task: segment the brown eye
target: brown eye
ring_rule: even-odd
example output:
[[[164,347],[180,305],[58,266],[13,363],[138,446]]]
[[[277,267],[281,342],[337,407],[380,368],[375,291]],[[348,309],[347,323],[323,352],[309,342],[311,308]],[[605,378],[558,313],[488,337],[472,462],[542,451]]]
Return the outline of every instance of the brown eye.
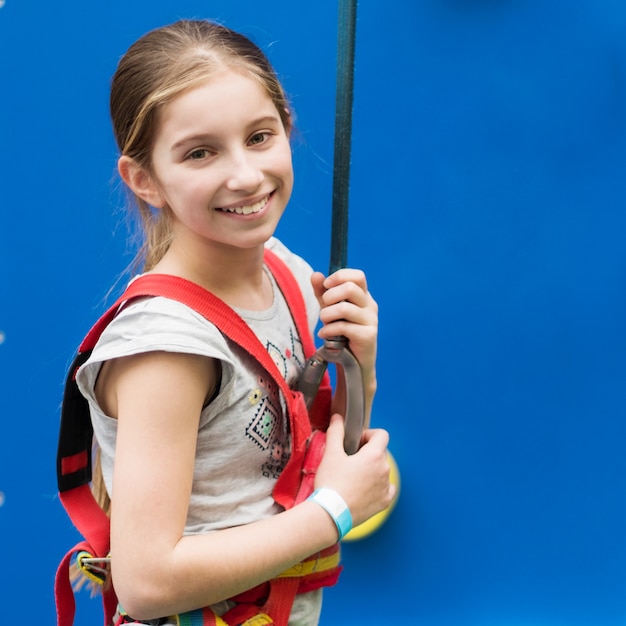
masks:
[[[209,151],[205,149],[196,149],[189,153],[187,158],[191,160],[199,160],[205,158],[209,155]]]
[[[255,133],[250,139],[249,143],[252,145],[258,145],[263,143],[267,141],[268,135],[268,133]]]

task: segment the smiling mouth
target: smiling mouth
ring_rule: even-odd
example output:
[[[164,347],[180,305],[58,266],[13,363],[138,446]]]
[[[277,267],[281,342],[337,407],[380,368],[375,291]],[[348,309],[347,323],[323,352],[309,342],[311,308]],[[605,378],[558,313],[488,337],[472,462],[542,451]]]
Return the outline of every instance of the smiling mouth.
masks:
[[[271,194],[251,205],[242,206],[225,208],[219,208],[218,210],[223,212],[234,213],[241,215],[247,215],[257,213],[262,209],[263,209],[269,200]]]

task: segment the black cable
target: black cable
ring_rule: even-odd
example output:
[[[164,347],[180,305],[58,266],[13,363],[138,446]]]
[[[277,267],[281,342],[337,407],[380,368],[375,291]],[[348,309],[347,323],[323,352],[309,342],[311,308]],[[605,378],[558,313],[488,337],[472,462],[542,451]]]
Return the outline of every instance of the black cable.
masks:
[[[339,0],[337,51],[336,107],[335,118],[334,161],[330,258],[329,274],[347,265],[348,223],[352,119],[354,60],[357,0]]]

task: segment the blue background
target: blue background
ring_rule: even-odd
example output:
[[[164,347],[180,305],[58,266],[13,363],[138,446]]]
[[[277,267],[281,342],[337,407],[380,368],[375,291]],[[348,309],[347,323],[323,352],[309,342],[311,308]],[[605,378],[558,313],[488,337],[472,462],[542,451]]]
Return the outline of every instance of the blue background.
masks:
[[[323,624],[414,623],[429,626],[613,626],[626,623],[626,426],[626,210],[626,4],[616,0],[371,0],[358,7],[349,265],[363,267],[381,307],[379,391],[373,424],[389,429],[403,481],[401,499],[388,523],[367,540],[346,545],[343,584],[327,593]],[[100,2],[7,0],[0,9],[0,499],[0,587],[2,622],[53,624],[52,580],[58,561],[77,538],[56,497],[55,462],[58,413],[65,370],[81,337],[111,299],[109,292],[131,259],[107,110],[108,84],[119,56],[142,32],[180,17],[213,17],[251,36],[268,52],[293,100],[300,132],[294,146],[297,187],[278,235],[319,269],[328,267],[337,8],[335,2],[141,0]],[[101,623],[99,602],[81,593],[77,626]]]

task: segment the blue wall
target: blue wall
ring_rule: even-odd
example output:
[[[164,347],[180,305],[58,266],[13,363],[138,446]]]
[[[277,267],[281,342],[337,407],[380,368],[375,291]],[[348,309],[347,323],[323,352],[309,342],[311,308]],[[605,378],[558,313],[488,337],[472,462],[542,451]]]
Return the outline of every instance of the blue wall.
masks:
[[[381,308],[379,393],[374,423],[389,429],[403,479],[402,496],[390,521],[372,538],[346,546],[344,583],[327,594],[323,624],[414,623],[430,626],[615,626],[626,622],[626,424],[626,184],[626,5],[620,0],[368,0],[359,6],[349,264],[364,267]],[[58,561],[76,537],[56,497],[54,469],[59,406],[64,372],[76,344],[110,299],[107,292],[130,260],[107,112],[108,81],[122,52],[142,32],[180,17],[215,17],[245,32],[266,48],[292,96],[301,135],[294,149],[298,185],[279,235],[322,271],[328,266],[335,61],[336,7],[334,2],[144,0],[99,2],[6,0],[0,10],[0,487],[0,588],[3,622],[53,623],[52,579]],[[77,626],[99,623],[99,604],[81,593]]]

